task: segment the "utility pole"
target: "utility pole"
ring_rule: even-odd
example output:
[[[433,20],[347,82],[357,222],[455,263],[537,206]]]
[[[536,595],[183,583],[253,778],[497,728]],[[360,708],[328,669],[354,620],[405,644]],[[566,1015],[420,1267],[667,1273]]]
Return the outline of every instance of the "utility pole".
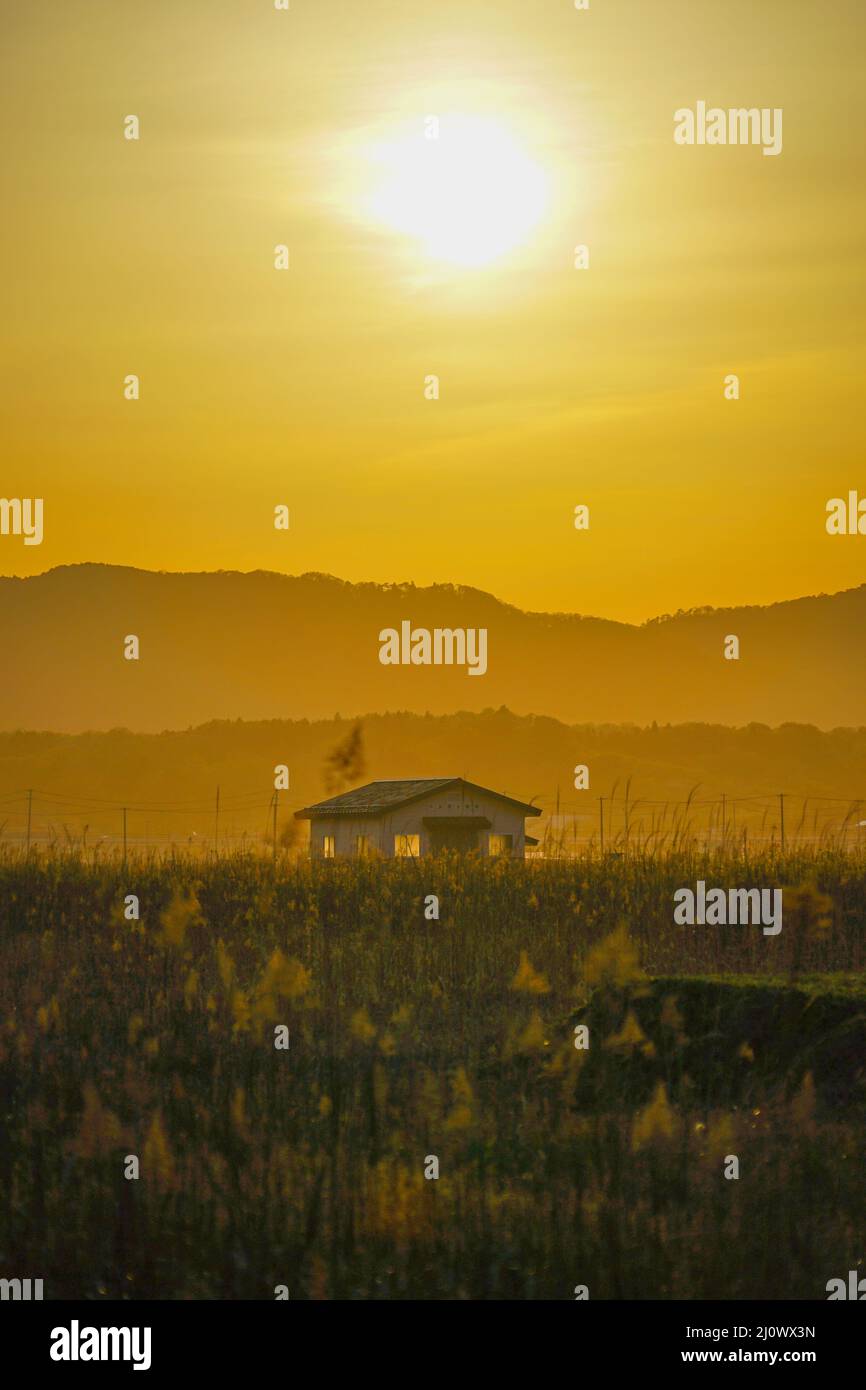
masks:
[[[600,855],[604,856],[604,796],[598,797],[599,805],[599,819],[600,841]]]
[[[220,788],[218,784],[216,789],[215,810],[214,841],[214,850],[215,856],[218,856],[219,815],[220,813]]]
[[[26,844],[27,853],[29,852],[31,841],[32,809],[32,802],[33,792],[30,788],[27,793],[28,802],[27,807],[27,821]]]
[[[723,791],[721,800],[722,808],[722,851],[724,851],[726,844],[727,823],[726,812],[726,795]]]
[[[127,809],[124,805],[122,809],[122,826],[123,848],[123,863],[126,864],[127,860]]]
[[[780,811],[780,844],[781,852],[785,853],[785,830],[784,807],[784,793],[779,793]]]

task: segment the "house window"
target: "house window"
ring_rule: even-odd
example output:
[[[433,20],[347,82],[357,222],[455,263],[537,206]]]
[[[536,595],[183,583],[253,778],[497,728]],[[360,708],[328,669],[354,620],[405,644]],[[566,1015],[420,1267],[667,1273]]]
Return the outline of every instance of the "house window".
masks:
[[[355,850],[357,857],[368,857],[370,853],[370,838],[366,835],[357,835],[355,838]]]
[[[335,858],[335,837],[332,835],[323,835],[322,846],[323,857],[326,859],[331,859]]]
[[[506,856],[511,854],[513,849],[513,835],[509,834],[491,834],[489,837],[489,852],[490,856]]]
[[[416,858],[420,857],[420,834],[397,834],[394,839],[394,857],[409,857]]]

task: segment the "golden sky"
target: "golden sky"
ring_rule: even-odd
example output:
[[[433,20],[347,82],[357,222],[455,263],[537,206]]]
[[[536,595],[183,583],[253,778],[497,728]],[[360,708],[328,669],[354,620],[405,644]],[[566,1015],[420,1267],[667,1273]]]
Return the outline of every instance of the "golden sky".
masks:
[[[293,0],[287,14],[267,0],[151,0],[142,7],[70,0],[7,11],[0,69],[5,151],[0,249],[7,288],[2,347],[2,496],[44,497],[45,541],[38,547],[0,536],[0,573],[25,574],[86,559],[164,569],[322,570],[353,580],[467,583],[526,608],[576,611],[633,620],[698,604],[760,603],[864,582],[866,538],[826,535],[825,502],[866,486],[862,408],[866,94],[860,76],[866,17],[861,0],[591,0],[588,13],[563,0]],[[431,113],[461,160],[461,184],[480,211],[468,227],[458,206],[430,209],[473,250],[518,227],[517,242],[480,265],[444,259],[399,206],[401,181],[417,185]],[[708,105],[783,108],[783,153],[766,158],[759,147],[678,147],[672,139],[675,109]],[[504,191],[471,136],[491,129],[509,152]],[[575,504],[590,505],[590,532],[573,530]],[[291,507],[291,530],[273,530],[275,504]],[[529,229],[518,226],[542,187],[544,206]],[[141,375],[141,400],[123,399],[126,374]],[[726,374],[740,375],[741,400],[723,399]],[[140,116],[141,140],[123,139],[123,118]],[[575,244],[590,246],[590,270],[574,270]],[[289,245],[290,270],[273,269],[276,244]],[[440,376],[440,400],[424,400],[424,377]],[[389,225],[383,198],[399,204]]]

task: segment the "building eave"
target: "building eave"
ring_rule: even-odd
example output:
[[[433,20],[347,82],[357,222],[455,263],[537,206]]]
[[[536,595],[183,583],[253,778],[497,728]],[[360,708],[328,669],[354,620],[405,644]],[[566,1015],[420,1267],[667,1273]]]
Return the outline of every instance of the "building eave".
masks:
[[[401,780],[434,783],[438,784],[406,795],[385,805],[375,803],[339,805],[343,797],[337,797],[302,808],[294,813],[295,818],[301,820],[344,818],[383,818],[407,806],[458,785],[469,791],[492,797],[520,812],[525,817],[542,815],[541,809],[485,787],[455,777],[448,779],[396,779]],[[348,799],[354,793],[344,793]]]

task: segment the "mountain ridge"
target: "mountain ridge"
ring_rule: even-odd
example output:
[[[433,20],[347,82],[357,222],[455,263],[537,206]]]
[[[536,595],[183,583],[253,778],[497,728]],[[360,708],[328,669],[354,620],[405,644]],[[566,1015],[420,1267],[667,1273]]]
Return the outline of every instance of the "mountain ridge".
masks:
[[[636,625],[591,615],[526,611],[470,586],[357,583],[319,572],[291,575],[268,570],[173,572],[86,562],[53,568],[38,576],[0,578],[0,644],[7,655],[7,679],[0,684],[0,727],[75,732],[124,726],[144,732],[186,728],[216,719],[297,719],[390,710],[440,714],[505,705],[516,713],[546,715],[571,723],[634,724],[704,722],[727,725],[802,723],[824,728],[861,724],[866,657],[857,636],[866,630],[866,584],[832,594],[806,595],[769,604],[684,610]],[[383,666],[379,660],[379,632],[407,620],[419,628],[487,628],[490,666],[484,676],[468,680],[465,666]],[[123,660],[123,639],[134,632],[141,642],[140,661]],[[724,640],[732,633],[740,638],[740,660],[724,660]]]
[[[384,582],[369,580],[348,580],[327,571],[307,570],[298,574],[268,569],[165,570],[97,561],[82,561],[57,565],[33,575],[0,575],[0,586],[7,582],[28,583],[61,574],[85,571],[101,571],[176,579],[233,578],[262,578],[293,582],[320,581],[346,589],[369,590],[384,593],[449,593],[458,596],[477,596],[490,600],[500,607],[531,617],[571,618],[583,621],[592,621],[635,630],[677,618],[743,611],[767,611],[807,602],[838,598],[866,591],[866,582],[840,590],[797,595],[763,604],[696,605],[669,613],[657,614],[638,623],[570,610],[524,608],[476,586],[444,581],[422,586],[411,580]]]

